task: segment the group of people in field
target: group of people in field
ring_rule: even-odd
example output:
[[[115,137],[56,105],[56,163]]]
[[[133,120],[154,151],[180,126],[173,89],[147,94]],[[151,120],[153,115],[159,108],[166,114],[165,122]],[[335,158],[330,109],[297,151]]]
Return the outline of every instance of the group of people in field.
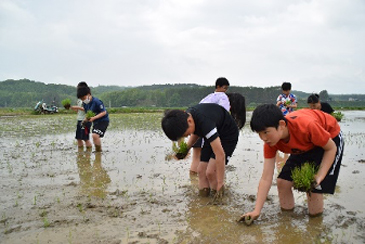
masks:
[[[309,215],[314,216],[320,215],[323,211],[323,194],[334,194],[335,188],[339,173],[344,147],[344,142],[339,124],[335,118],[329,114],[334,111],[328,104],[320,102],[318,94],[312,94],[307,101],[310,108],[297,110],[297,97],[291,93],[291,86],[290,82],[283,82],[282,87],[282,93],[278,96],[276,104],[261,104],[253,111],[250,123],[251,130],[256,132],[264,143],[264,163],[262,175],[259,183],[255,207],[253,211],[243,214],[240,218],[258,219],[272,184],[275,171],[275,164],[277,153],[282,152],[289,155],[277,178],[277,186],[281,210],[290,211],[294,209],[293,181],[291,173],[293,169],[302,165],[307,162],[312,162],[317,166],[318,170],[315,176],[313,189],[307,195]],[[190,171],[197,172],[198,178],[199,195],[207,197],[211,195],[215,198],[223,196],[224,188],[225,166],[229,161],[237,145],[239,132],[246,120],[245,99],[239,94],[225,94],[230,84],[226,78],[217,78],[215,92],[202,99],[200,103],[185,110],[170,110],[166,112],[161,122],[163,131],[170,140],[177,141],[185,137],[189,137],[187,144],[188,148],[193,148],[192,162]]]
[[[308,211],[310,216],[320,215],[323,211],[323,194],[334,194],[335,188],[339,173],[344,147],[344,142],[338,121],[330,114],[334,111],[329,104],[320,101],[318,94],[312,94],[307,101],[310,108],[297,110],[297,97],[291,93],[291,86],[290,82],[283,82],[282,87],[282,93],[277,97],[276,104],[261,104],[253,111],[250,123],[251,130],[257,133],[264,143],[263,148],[264,163],[262,175],[259,183],[255,207],[251,212],[244,213],[239,219],[247,218],[258,219],[272,184],[278,152],[286,153],[287,157],[285,164],[281,167],[277,179],[277,186],[281,210],[293,211],[294,205],[292,170],[308,162],[313,162],[318,168],[313,189],[307,193]],[[200,103],[185,110],[166,110],[161,122],[162,130],[171,141],[178,141],[188,137],[187,147],[193,151],[190,172],[198,175],[199,196],[221,198],[224,194],[225,168],[233,154],[238,142],[239,132],[246,123],[246,112],[245,99],[240,93],[227,93],[230,84],[226,78],[221,77],[216,80],[215,91],[202,99]],[[97,98],[91,95],[90,87],[84,82],[80,82],[77,87],[78,104],[70,108],[78,112],[76,135],[79,147],[83,147],[85,142],[85,147],[91,151],[92,145],[88,137],[91,132],[96,153],[102,151],[101,142],[109,124],[109,116],[102,102]],[[94,116],[85,119],[85,115],[89,110],[94,112]]]

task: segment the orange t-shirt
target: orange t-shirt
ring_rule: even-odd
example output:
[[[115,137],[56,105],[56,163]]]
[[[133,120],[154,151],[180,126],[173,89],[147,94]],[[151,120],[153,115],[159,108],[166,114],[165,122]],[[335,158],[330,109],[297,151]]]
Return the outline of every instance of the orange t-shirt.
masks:
[[[284,153],[297,154],[303,153],[312,149],[317,146],[321,147],[325,146],[329,139],[336,137],[340,132],[340,127],[336,119],[332,116],[319,110],[309,109],[300,109],[285,116],[290,137],[289,142],[286,143],[281,140],[274,146],[264,145],[264,158],[271,158],[275,157],[278,150]]]

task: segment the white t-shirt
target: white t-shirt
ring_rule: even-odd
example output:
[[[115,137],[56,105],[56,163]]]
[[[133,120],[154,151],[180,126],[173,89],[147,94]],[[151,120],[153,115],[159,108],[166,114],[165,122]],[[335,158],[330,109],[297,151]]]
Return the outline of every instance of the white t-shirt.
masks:
[[[78,110],[77,115],[77,120],[80,121],[84,120],[86,113],[82,110]],[[77,102],[77,106],[83,107],[83,103],[81,99],[78,99]]]
[[[225,92],[215,92],[208,95],[201,100],[200,103],[214,103],[219,105],[223,107],[228,111],[230,111],[230,104],[229,99]]]

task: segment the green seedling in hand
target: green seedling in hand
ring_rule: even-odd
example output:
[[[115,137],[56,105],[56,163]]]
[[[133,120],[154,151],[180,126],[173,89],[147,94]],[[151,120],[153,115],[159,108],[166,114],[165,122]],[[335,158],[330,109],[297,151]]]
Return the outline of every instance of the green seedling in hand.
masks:
[[[66,108],[64,109],[69,109],[71,105],[71,99],[68,98],[61,101],[62,105]]]
[[[343,113],[339,112],[333,112],[331,115],[336,118],[337,121],[341,121],[344,115]]]
[[[302,192],[306,192],[310,193],[314,188],[317,184],[314,177],[318,170],[318,167],[313,163],[305,162],[301,167],[297,167],[292,170],[291,174],[293,181],[294,189],[295,189]]]
[[[181,159],[185,158],[188,152],[188,147],[187,143],[183,140],[180,141],[176,143],[174,141],[173,146],[173,148],[172,148],[175,154],[176,158]]]
[[[88,110],[86,114],[86,119],[89,120],[90,120],[90,118],[95,116],[95,113],[93,111],[89,110]]]

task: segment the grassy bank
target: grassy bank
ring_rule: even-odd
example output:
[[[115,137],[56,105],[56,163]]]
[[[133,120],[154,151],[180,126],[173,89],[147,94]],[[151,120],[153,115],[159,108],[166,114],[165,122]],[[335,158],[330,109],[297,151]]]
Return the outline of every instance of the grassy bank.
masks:
[[[161,113],[167,109],[186,109],[186,107],[175,107],[171,108],[161,107],[124,107],[120,108],[107,108],[108,113],[112,114],[125,113]],[[4,116],[27,115],[37,115],[39,114],[32,109],[33,108],[0,108],[0,116]],[[365,110],[365,107],[333,107],[336,111],[355,110]],[[72,110],[67,110],[63,108],[59,108],[59,113],[56,114],[74,114],[76,113]],[[248,106],[246,111],[252,111],[256,108],[253,106]],[[301,107],[300,105],[299,109],[303,108],[307,108],[305,107]]]

